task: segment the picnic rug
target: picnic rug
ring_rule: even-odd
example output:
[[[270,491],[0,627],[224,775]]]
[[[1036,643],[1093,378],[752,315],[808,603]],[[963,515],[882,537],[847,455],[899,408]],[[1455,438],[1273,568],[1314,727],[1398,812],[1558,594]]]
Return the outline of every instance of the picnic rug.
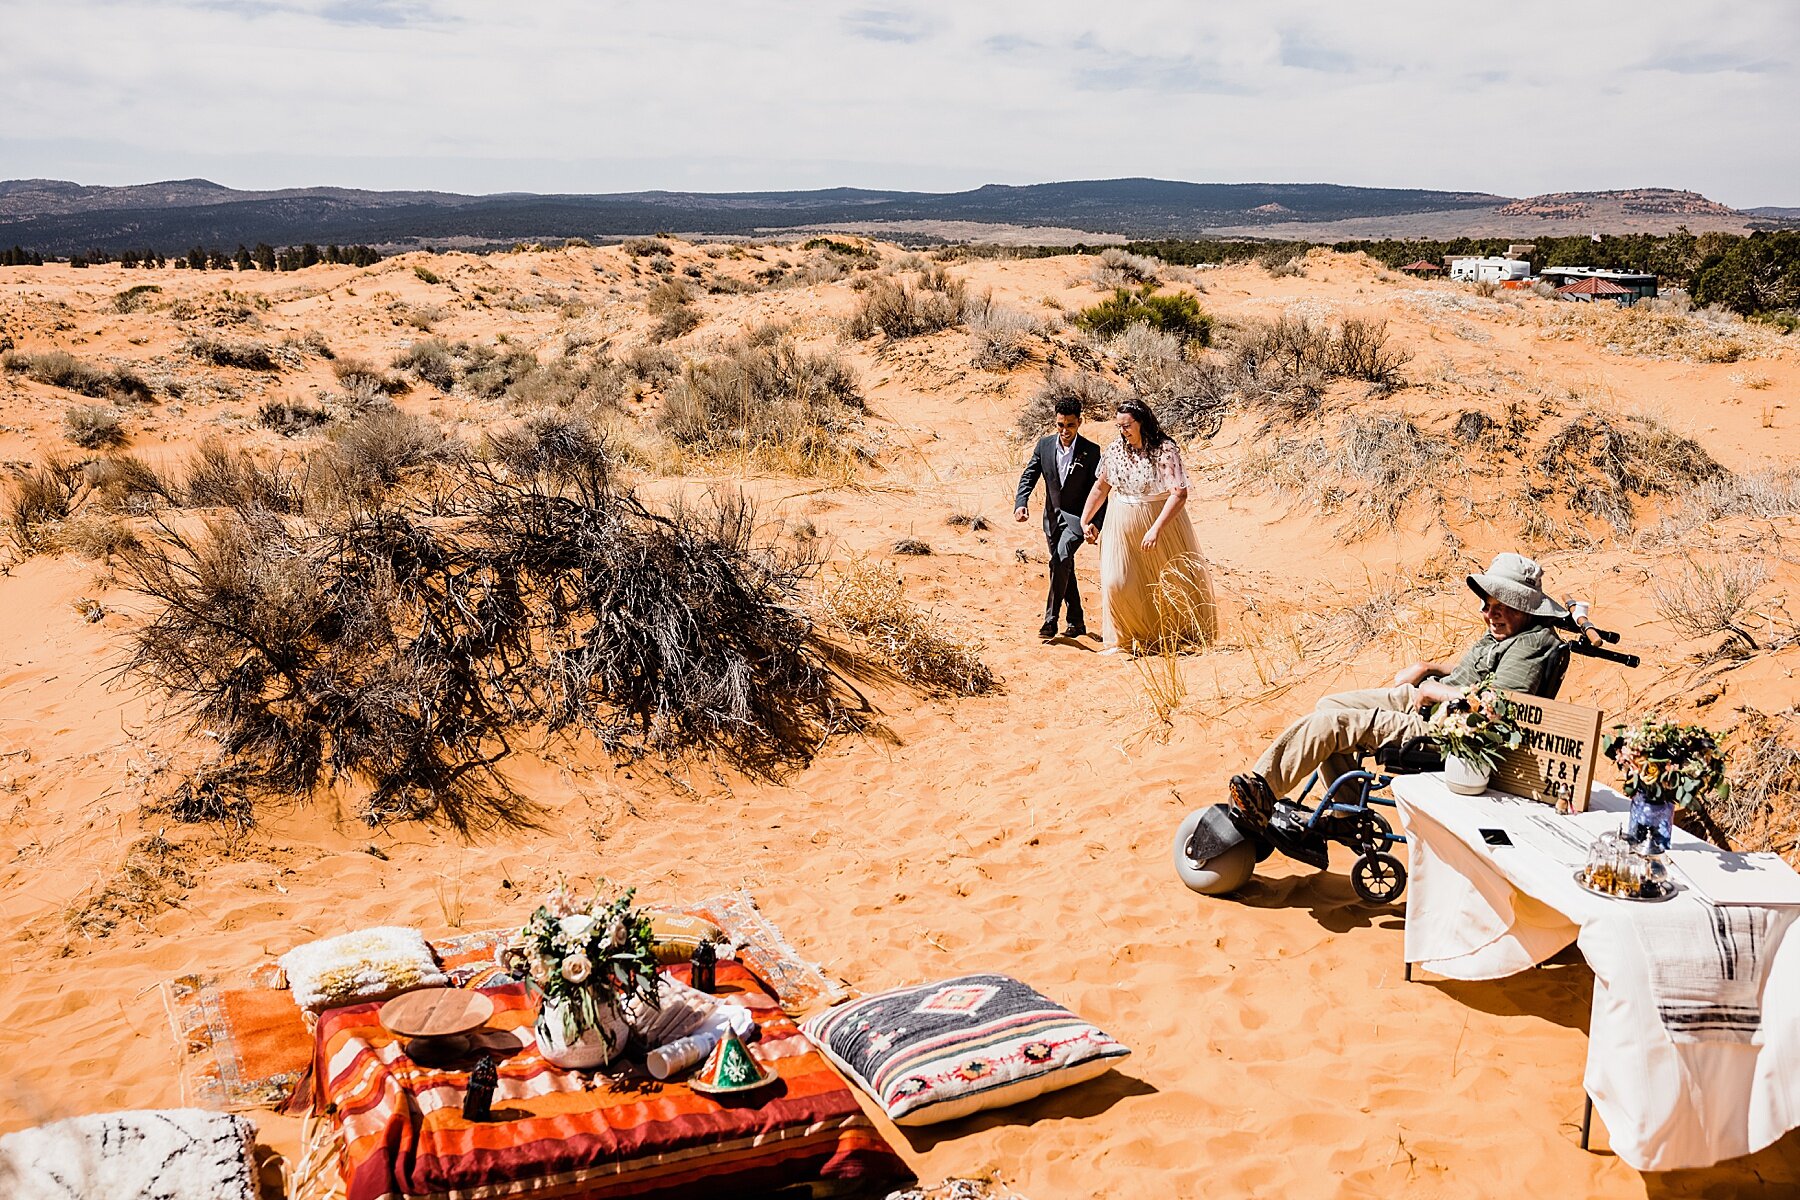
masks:
[[[340,1131],[339,1153],[347,1200],[448,1200],[452,1197],[519,1196],[594,1199],[672,1194],[741,1195],[799,1183],[869,1183],[906,1177],[905,1166],[860,1108],[847,1085],[782,1010],[768,989],[738,962],[719,963],[716,990],[724,999],[751,1007],[761,1034],[752,1044],[754,1055],[778,1080],[743,1096],[713,1099],[679,1082],[658,1083],[634,1066],[589,1077],[553,1067],[539,1054],[531,1029],[536,1007],[519,984],[486,989],[497,1011],[475,1039],[477,1048],[499,1058],[492,1120],[475,1124],[461,1115],[471,1060],[447,1067],[424,1067],[405,1057],[398,1039],[378,1023],[376,1003],[328,1010],[317,1026],[315,1081]],[[685,964],[668,971],[686,983]]]
[[[179,1056],[183,1103],[228,1112],[284,1106],[309,1072],[315,1042],[274,962],[251,970],[244,986],[230,987],[221,975],[187,974],[162,984],[163,1001]],[[800,1015],[844,998],[845,988],[828,979],[817,965],[801,957],[747,891],[716,894],[697,903],[662,909],[703,918],[719,926],[730,938],[740,961],[763,981],[790,1015]],[[517,932],[512,928],[463,934],[429,943],[455,986],[480,986],[497,973],[496,952]]]

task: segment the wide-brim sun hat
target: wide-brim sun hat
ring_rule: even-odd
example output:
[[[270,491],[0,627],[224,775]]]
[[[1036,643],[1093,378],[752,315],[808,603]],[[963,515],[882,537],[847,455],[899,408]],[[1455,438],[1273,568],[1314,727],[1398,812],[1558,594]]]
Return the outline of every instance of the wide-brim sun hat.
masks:
[[[1516,553],[1506,552],[1497,555],[1485,573],[1467,575],[1468,586],[1485,600],[1490,598],[1509,607],[1533,616],[1556,617],[1564,615],[1568,610],[1547,595],[1542,586],[1542,568],[1536,561]]]

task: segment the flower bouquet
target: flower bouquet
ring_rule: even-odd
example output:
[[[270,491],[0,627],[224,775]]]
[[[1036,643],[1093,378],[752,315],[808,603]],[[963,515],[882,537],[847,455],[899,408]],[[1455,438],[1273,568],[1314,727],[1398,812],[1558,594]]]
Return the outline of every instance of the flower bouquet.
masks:
[[[631,1029],[629,1013],[657,1003],[660,976],[649,919],[631,905],[635,888],[607,902],[598,896],[583,903],[561,882],[521,930],[522,952],[529,980],[543,996],[537,1026],[540,1051],[555,1065],[579,1069],[608,1063],[622,1049]]]
[[[1491,676],[1468,689],[1460,699],[1441,706],[1428,722],[1424,737],[1446,757],[1445,785],[1462,794],[1481,794],[1504,752],[1519,746],[1524,736],[1510,718],[1507,702],[1494,685]]]
[[[1727,794],[1724,757],[1712,733],[1700,726],[1645,720],[1633,726],[1616,726],[1602,741],[1602,752],[1619,767],[1624,791],[1633,798],[1626,840],[1645,844],[1650,855],[1662,854],[1669,845],[1674,808],[1693,808],[1703,797]]]

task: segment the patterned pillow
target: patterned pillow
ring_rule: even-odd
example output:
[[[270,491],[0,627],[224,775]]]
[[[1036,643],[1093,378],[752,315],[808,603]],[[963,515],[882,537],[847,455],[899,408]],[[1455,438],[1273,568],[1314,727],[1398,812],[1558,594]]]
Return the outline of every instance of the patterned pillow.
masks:
[[[838,1006],[807,1021],[802,1028],[836,1067],[876,1100],[897,1125],[922,1125],[951,1120],[982,1110],[1021,1102],[1098,1076],[1131,1051],[1104,1033],[1015,979],[995,974],[979,974],[883,993]]]
[[[333,1007],[382,1000],[419,988],[448,986],[450,982],[419,930],[402,927],[376,927],[310,942],[291,950],[279,960],[298,1007],[314,1015]]]

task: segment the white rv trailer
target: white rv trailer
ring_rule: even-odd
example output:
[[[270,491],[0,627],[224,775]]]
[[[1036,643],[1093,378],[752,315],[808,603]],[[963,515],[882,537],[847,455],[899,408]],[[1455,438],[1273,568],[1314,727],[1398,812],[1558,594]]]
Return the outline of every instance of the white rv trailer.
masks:
[[[1454,280],[1503,282],[1528,280],[1531,275],[1531,264],[1529,260],[1509,257],[1457,257],[1450,260],[1450,278]]]

